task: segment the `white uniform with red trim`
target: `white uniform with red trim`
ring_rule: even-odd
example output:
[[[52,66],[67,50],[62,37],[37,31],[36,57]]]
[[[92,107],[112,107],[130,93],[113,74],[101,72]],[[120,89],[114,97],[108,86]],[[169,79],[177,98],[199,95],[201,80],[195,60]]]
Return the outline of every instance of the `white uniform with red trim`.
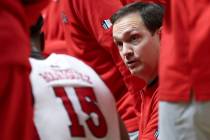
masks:
[[[35,102],[34,122],[41,140],[104,140],[120,140],[119,122],[114,99],[110,91],[96,73],[87,65],[75,58],[65,55],[52,54],[47,59],[41,60],[30,58],[30,60],[32,67],[32,72],[30,76],[32,84],[33,93]]]

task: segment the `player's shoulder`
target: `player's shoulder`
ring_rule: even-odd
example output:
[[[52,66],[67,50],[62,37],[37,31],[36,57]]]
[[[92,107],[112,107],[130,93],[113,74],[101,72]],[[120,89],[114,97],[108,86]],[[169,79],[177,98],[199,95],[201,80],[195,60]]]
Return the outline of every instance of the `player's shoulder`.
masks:
[[[64,54],[59,54],[53,53],[49,56],[53,58],[58,58],[67,60],[74,61],[83,62],[77,58],[70,55]]]
[[[53,53],[49,55],[44,59],[39,59],[32,57],[31,56],[30,61],[43,61],[41,62],[46,61],[60,61],[61,63],[66,61],[71,62],[76,62],[83,65],[85,64],[80,60],[72,56],[64,54],[59,54]]]
[[[63,54],[52,54],[50,55],[51,59],[60,60],[61,62],[65,62],[71,64],[72,67],[80,69],[84,68],[89,69],[92,71],[94,70],[90,67],[90,66],[86,64],[81,60],[75,57],[69,55]]]
[[[43,60],[38,59],[30,58],[30,62],[32,67],[32,72],[36,72],[51,71],[55,71],[56,73],[60,70],[64,72],[73,72],[77,75],[89,77],[92,81],[96,81],[92,83],[101,83],[102,80],[101,79],[99,75],[89,66],[80,60],[74,57],[68,55],[62,54],[54,54],[54,53],[50,55],[45,59]]]

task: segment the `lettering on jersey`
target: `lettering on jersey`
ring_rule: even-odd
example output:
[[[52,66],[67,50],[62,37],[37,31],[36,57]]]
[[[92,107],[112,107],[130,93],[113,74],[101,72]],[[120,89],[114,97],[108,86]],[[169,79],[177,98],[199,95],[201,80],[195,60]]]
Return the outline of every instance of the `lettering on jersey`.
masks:
[[[92,88],[88,87],[80,87],[78,88],[74,88],[76,94],[82,109],[84,113],[86,113],[89,117],[86,121],[86,125],[87,125],[90,131],[93,135],[94,136],[98,138],[102,138],[106,136],[108,131],[107,130],[107,124],[105,118],[97,104],[97,102],[95,94]],[[84,126],[80,124],[79,119],[80,115],[79,117],[76,112],[72,103],[68,97],[68,96],[64,88],[62,87],[54,87],[55,95],[61,99],[66,110],[70,120],[72,121],[71,126],[69,126],[71,136],[76,137],[85,137],[85,131]]]
[[[85,137],[85,134],[83,126],[79,123],[79,120],[75,110],[74,109],[74,108],[71,102],[68,97],[68,96],[63,87],[54,87],[55,94],[56,96],[61,98],[64,106],[72,123],[70,127],[69,125],[70,133],[73,137]]]
[[[90,78],[89,76],[77,71],[73,69],[53,69],[50,71],[46,71],[38,74],[45,80],[45,81],[49,83],[50,82],[58,80],[80,80],[89,84],[92,84],[91,80],[90,82]]]

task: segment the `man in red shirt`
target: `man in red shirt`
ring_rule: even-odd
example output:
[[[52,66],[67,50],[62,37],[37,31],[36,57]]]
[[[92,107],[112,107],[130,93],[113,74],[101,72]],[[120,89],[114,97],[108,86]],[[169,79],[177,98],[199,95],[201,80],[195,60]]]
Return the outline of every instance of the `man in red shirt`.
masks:
[[[40,0],[33,1],[33,5],[30,0],[21,1],[19,0],[0,0],[0,17],[1,15],[0,24],[0,45],[1,49],[0,53],[1,57],[0,62],[0,78],[1,76],[0,85],[0,135],[0,140],[28,140],[32,139],[33,130],[32,117],[32,102],[31,89],[29,80],[30,66],[28,61],[30,49],[29,38],[29,26],[33,19],[39,11],[38,9],[45,5],[46,0],[38,1]]]
[[[44,53],[48,54],[52,53],[67,54],[68,54],[68,47],[65,40],[64,36],[64,32],[63,27],[61,20],[61,13],[60,11],[61,5],[59,0],[51,0],[48,6],[44,9],[43,13],[44,21],[42,29],[44,33],[45,37],[45,42]]]
[[[158,106],[159,96],[157,91],[158,83],[158,60],[159,56],[160,36],[160,32],[162,24],[163,12],[163,8],[157,4],[153,4],[136,2],[128,5],[124,7],[115,13],[111,18],[113,25],[113,38],[116,45],[124,62],[129,69],[132,74],[144,80],[147,84],[144,89],[143,88],[137,96],[136,94],[136,110],[140,121],[139,125],[139,129],[140,135],[139,140],[156,140],[158,136]]]
[[[180,1],[174,0],[152,0],[152,1],[162,3],[166,9],[163,26],[162,38],[161,40],[160,63],[159,73],[160,79],[160,84],[159,88],[160,96],[160,140],[182,140],[186,139],[195,140],[206,140],[210,138],[210,120],[209,122],[210,114],[210,87],[209,89],[210,81],[210,67],[209,63],[210,57],[209,53],[210,35],[210,25],[207,24],[210,17],[210,7],[209,0],[200,0],[199,2],[194,0],[184,0]],[[141,0],[144,1],[151,1],[149,0]]]
[[[118,0],[107,1],[107,0],[68,0],[64,0],[59,2],[63,3],[62,4],[61,13],[64,25],[65,37],[67,40],[69,47],[69,54],[80,59],[90,66],[99,74],[102,79],[113,93],[117,103],[117,108],[121,117],[125,123],[126,126],[129,132],[138,131],[138,120],[133,108],[133,98],[129,94],[133,94],[137,91],[143,87],[143,83],[140,79],[136,79],[136,85],[132,84],[134,78],[127,69],[120,58],[119,54],[116,47],[115,47],[112,39],[111,28],[111,24],[108,18],[116,11],[122,7],[122,3]],[[128,84],[129,92],[128,91],[124,81]],[[123,78],[122,74],[125,75]]]

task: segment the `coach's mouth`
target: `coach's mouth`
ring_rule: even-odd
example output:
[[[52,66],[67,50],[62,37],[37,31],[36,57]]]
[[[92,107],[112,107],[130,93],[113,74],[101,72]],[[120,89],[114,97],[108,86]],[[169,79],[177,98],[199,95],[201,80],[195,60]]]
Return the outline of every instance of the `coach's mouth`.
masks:
[[[131,61],[127,61],[126,64],[129,69],[132,69],[136,67],[138,63],[138,61],[136,60],[129,60]]]

